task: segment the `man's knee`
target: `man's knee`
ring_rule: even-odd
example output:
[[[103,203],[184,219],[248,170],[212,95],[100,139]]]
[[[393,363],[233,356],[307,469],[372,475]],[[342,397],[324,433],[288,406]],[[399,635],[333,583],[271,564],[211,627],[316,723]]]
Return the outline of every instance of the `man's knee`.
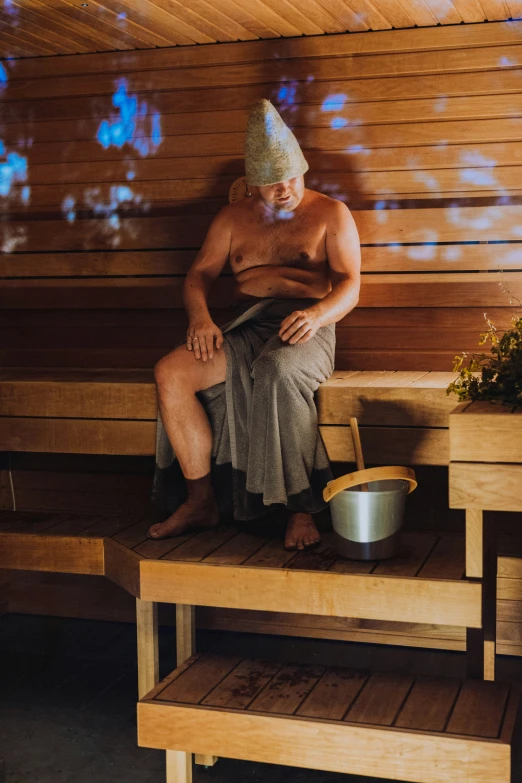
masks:
[[[184,370],[184,358],[179,350],[180,349],[176,349],[160,359],[156,364],[154,368],[154,375],[157,387],[160,392],[166,389],[171,389],[180,385],[186,381],[187,374]]]

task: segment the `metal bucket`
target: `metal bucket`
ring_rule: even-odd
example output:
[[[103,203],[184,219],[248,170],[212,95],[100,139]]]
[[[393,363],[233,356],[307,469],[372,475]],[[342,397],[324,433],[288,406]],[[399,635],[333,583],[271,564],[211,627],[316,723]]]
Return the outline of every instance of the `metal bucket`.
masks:
[[[336,547],[341,555],[348,558],[365,560],[382,559],[394,556],[397,551],[404,514],[406,497],[409,492],[409,481],[398,479],[368,481],[368,491],[361,491],[360,485],[340,491],[329,501],[334,532]]]

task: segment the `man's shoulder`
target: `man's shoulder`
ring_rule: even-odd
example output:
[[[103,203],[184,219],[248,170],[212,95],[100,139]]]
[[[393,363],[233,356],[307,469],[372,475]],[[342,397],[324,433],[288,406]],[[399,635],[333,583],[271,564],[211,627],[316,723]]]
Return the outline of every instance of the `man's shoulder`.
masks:
[[[309,205],[316,209],[320,210],[323,215],[327,218],[346,215],[351,212],[342,200],[317,191],[313,190],[307,188],[308,200]]]
[[[228,204],[222,207],[217,214],[216,218],[224,222],[231,220],[234,221],[249,210],[250,204],[250,199],[245,198]]]
[[[313,203],[325,210],[332,211],[338,209],[348,209],[342,200],[317,191],[306,188],[306,192],[309,199],[309,203]]]

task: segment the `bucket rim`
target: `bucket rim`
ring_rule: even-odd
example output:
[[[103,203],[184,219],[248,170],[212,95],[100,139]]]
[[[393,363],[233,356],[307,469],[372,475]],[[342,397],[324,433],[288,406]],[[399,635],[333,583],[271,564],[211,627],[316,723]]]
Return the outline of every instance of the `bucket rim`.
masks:
[[[418,483],[413,469],[408,467],[398,466],[382,466],[384,467],[371,468],[353,472],[342,476],[329,482],[323,492],[323,498],[326,502],[330,502],[338,493],[345,489],[365,483],[370,483],[373,481],[389,479],[398,479],[407,481],[409,485],[408,490],[408,495],[417,487]]]
[[[396,494],[402,491],[402,487],[398,489],[374,490],[370,494],[374,496],[391,495]],[[343,492],[351,491],[355,487],[348,487],[340,491]],[[405,479],[386,479],[389,480],[401,481],[405,482]],[[366,482],[369,484],[373,483],[377,480],[370,482]],[[377,479],[381,481],[384,479]]]

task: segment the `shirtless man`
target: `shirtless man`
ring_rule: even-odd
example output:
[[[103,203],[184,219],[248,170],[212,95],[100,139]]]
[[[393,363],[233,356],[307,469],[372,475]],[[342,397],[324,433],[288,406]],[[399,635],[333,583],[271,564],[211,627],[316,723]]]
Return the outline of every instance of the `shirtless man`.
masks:
[[[209,479],[212,444],[212,428],[196,393],[225,380],[227,361],[223,348],[224,334],[213,321],[207,305],[209,289],[229,260],[235,280],[234,301],[269,298],[289,300],[307,298],[316,301],[305,309],[296,309],[281,321],[278,334],[282,345],[298,345],[312,340],[320,328],[338,322],[358,303],[360,280],[360,249],[358,233],[352,215],[342,202],[305,188],[303,174],[274,183],[252,188],[252,195],[223,208],[212,222],[204,243],[186,278],[184,289],[184,302],[189,321],[186,343],[160,360],[155,369],[159,403],[162,420],[188,486],[188,500],[164,522],[153,526],[149,532],[151,539],[180,535],[188,530],[214,527],[219,523],[218,509]],[[303,549],[318,542],[319,534],[310,513],[294,512],[288,517],[285,544],[288,549]]]

